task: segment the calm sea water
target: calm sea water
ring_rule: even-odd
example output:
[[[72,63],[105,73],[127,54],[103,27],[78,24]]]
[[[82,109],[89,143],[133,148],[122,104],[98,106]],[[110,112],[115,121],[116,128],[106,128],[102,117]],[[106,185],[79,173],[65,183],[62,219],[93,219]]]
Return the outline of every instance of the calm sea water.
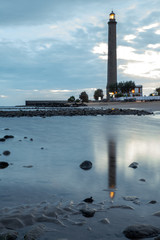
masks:
[[[148,116],[100,116],[94,117],[90,116],[84,117],[19,118],[0,118],[0,138],[7,134],[14,135],[14,139],[10,139],[5,142],[0,142],[0,161],[6,161],[11,164],[8,168],[0,170],[0,189],[1,196],[0,200],[1,206],[11,206],[26,203],[36,203],[45,200],[52,201],[56,198],[66,200],[80,201],[91,196],[97,201],[112,200],[120,204],[123,196],[133,195],[141,198],[142,203],[155,199],[160,199],[159,187],[160,177],[160,139],[159,135],[160,125],[160,114]],[[90,160],[93,164],[92,169],[87,171],[82,170],[79,166],[84,160]],[[133,169],[128,167],[131,162],[139,162],[138,169]],[[10,156],[3,156],[3,150],[8,150],[11,152]],[[146,182],[139,181],[144,178]],[[8,127],[11,130],[3,130]],[[31,137],[34,141],[29,141]],[[23,166],[33,166],[29,168]]]

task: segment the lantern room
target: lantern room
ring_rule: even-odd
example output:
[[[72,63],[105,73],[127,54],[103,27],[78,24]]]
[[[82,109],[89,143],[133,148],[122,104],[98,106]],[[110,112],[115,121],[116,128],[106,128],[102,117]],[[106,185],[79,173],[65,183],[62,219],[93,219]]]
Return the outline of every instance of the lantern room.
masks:
[[[109,20],[111,21],[115,21],[115,13],[112,11],[109,16]]]

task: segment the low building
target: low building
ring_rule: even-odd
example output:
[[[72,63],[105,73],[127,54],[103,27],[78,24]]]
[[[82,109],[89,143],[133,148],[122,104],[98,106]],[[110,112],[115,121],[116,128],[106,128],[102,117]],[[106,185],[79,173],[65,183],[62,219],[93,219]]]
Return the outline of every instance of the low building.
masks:
[[[65,107],[67,105],[67,101],[62,101],[46,100],[26,100],[25,103],[25,105],[29,107],[29,106],[40,107]]]
[[[138,96],[142,96],[143,95],[143,91],[142,90],[143,86],[141,85],[136,85],[134,90],[132,90],[130,95],[133,97]]]

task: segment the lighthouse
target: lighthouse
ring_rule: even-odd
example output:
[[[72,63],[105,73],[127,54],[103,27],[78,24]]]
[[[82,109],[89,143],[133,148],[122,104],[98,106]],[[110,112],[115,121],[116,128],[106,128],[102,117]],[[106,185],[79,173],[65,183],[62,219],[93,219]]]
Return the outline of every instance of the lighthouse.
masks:
[[[110,98],[110,92],[112,92],[116,91],[117,79],[117,54],[116,47],[117,49],[116,42],[116,25],[117,23],[115,17],[115,13],[112,11],[109,16],[108,27],[108,60],[107,77],[107,85],[106,90],[107,100],[111,99]]]

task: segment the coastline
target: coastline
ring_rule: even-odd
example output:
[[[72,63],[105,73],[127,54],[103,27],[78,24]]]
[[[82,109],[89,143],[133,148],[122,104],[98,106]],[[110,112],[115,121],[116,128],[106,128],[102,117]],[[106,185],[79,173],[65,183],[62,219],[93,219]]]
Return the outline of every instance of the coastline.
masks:
[[[88,103],[88,106],[91,107],[97,107],[114,108],[130,109],[145,110],[151,112],[156,111],[160,111],[160,101],[149,101],[147,102],[92,102]]]
[[[1,108],[0,113],[0,117],[37,117],[37,116],[41,117],[62,116],[87,116],[108,115],[139,115],[137,116],[152,114],[155,112],[160,111],[160,102],[156,101],[152,101],[154,102],[89,102],[86,106],[82,106],[58,107],[27,107],[25,106],[21,107],[17,107]]]

